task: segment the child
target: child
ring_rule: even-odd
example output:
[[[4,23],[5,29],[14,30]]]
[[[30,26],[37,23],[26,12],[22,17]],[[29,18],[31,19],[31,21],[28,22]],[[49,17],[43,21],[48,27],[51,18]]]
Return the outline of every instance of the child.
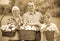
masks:
[[[51,22],[51,19],[48,18],[47,16],[44,16],[44,20],[43,21],[45,22],[41,25],[41,29],[40,30],[41,30],[41,41],[44,41],[47,40],[47,41],[54,41],[54,37],[56,34],[59,33],[59,31],[57,27],[54,23]],[[53,34],[51,33],[50,32],[55,32]],[[51,34],[50,38],[48,35],[50,35]],[[47,34],[47,32],[49,33]],[[49,31],[49,32],[48,31]],[[45,39],[45,40],[44,40]]]

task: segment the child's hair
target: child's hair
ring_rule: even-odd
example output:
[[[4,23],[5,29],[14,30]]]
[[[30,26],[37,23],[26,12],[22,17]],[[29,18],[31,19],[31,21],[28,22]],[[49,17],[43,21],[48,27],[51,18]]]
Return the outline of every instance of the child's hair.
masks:
[[[51,21],[51,17],[47,15],[43,15],[42,21],[44,24],[44,21],[48,20],[46,21]]]
[[[43,14],[43,19],[51,19],[51,15],[49,14],[45,14],[44,16]]]

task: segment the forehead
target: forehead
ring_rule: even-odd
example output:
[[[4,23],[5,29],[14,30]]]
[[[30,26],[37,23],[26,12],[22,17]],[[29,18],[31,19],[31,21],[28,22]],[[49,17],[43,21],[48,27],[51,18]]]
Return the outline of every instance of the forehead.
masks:
[[[32,2],[28,2],[28,6],[34,6],[34,3]]]
[[[12,8],[12,12],[16,12],[20,11],[19,7],[15,6]]]
[[[13,11],[19,11],[19,8],[14,8]]]
[[[16,9],[12,10],[13,15],[15,13],[20,13],[20,11],[21,10]]]
[[[13,10],[13,12],[19,12],[19,10]]]

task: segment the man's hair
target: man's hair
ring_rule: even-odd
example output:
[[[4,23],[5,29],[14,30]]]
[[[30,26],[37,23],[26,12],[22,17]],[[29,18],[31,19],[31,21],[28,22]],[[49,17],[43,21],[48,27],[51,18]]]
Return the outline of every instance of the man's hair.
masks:
[[[32,2],[34,1],[30,1],[28,2]]]
[[[33,1],[29,1],[28,4],[28,5],[33,4],[34,6],[34,2]]]

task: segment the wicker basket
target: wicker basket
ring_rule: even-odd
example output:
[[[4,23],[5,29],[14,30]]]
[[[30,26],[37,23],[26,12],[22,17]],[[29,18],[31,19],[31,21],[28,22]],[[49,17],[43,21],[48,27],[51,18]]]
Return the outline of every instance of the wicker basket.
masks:
[[[7,32],[9,31],[5,32],[7,31],[2,31],[2,36],[5,37],[11,37],[15,36],[15,31]]]
[[[47,40],[54,40],[54,31],[45,31],[45,35]]]
[[[20,30],[20,39],[23,40],[35,40],[36,32],[32,30]]]

